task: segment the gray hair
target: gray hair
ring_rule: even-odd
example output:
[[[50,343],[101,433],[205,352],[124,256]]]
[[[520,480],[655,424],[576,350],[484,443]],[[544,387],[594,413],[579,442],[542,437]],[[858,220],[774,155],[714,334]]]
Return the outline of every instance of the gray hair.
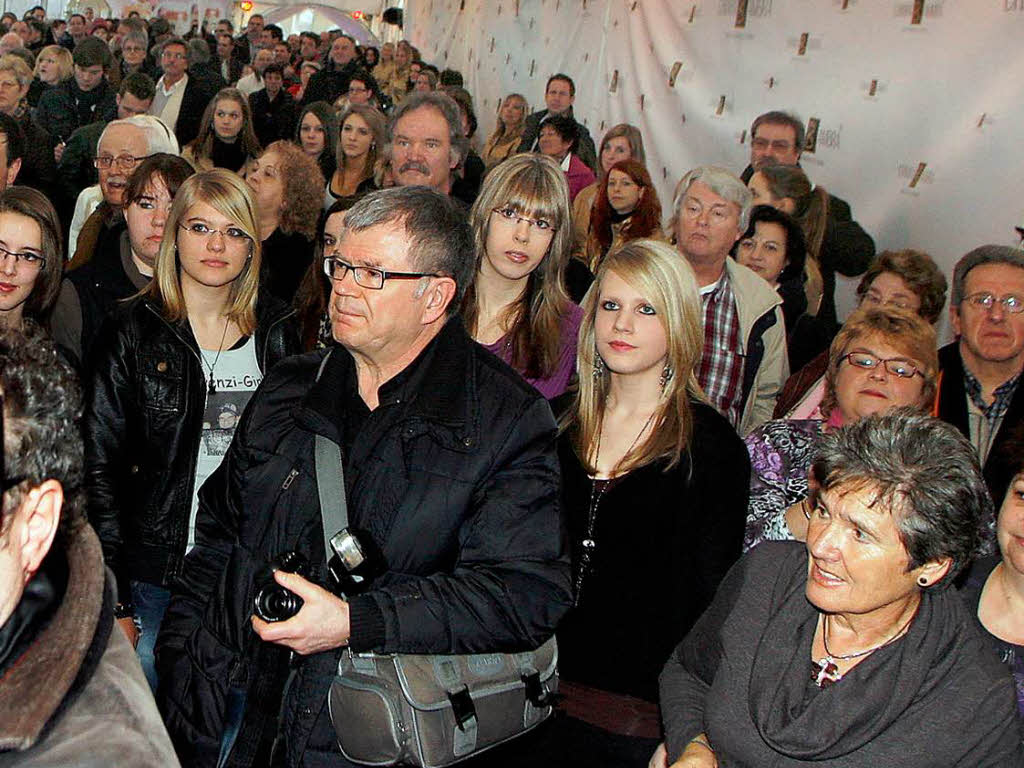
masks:
[[[783,125],[792,128],[795,134],[795,148],[798,154],[803,150],[805,139],[805,129],[800,119],[791,113],[776,110],[765,113],[757,117],[751,125],[750,134],[751,141],[756,135],[757,130],[762,124]]]
[[[463,163],[468,153],[469,141],[464,135],[459,107],[453,99],[443,92],[433,91],[429,92],[413,92],[395,107],[389,119],[387,128],[388,154],[389,158],[395,128],[399,120],[406,115],[418,109],[429,107],[437,110],[447,121],[449,128],[449,138],[451,146],[451,159],[459,165]]]
[[[132,126],[142,131],[147,141],[148,155],[163,153],[174,155],[180,155],[179,144],[175,135],[170,129],[160,118],[150,115],[138,115],[132,117],[111,121],[104,129],[97,144],[97,148],[102,142],[107,132],[112,126],[125,125]]]
[[[991,244],[978,247],[969,252],[958,261],[954,269],[952,290],[950,300],[950,306],[958,306],[965,297],[965,284],[968,273],[976,267],[986,264],[1005,264],[1024,269],[1024,255],[1019,248]]]
[[[455,313],[472,278],[475,265],[475,247],[465,211],[448,196],[424,186],[407,186],[380,190],[366,195],[347,212],[344,223],[346,231],[359,232],[376,226],[388,224],[402,224],[408,238],[410,260],[417,271],[451,276],[456,284],[456,295],[448,307],[448,315]]]
[[[674,231],[684,197],[692,184],[699,181],[707,186],[712,192],[739,207],[740,211],[738,230],[745,233],[748,224],[753,202],[752,194],[739,178],[726,169],[715,166],[700,166],[691,170],[683,176],[676,188],[673,203],[673,213],[669,231]]]
[[[148,51],[149,39],[148,34],[143,26],[137,29],[133,28],[122,36],[121,41],[122,49],[125,42],[130,41],[137,43],[142,47]]]
[[[861,419],[824,435],[818,444],[810,473],[820,491],[866,491],[872,497],[871,506],[893,515],[912,570],[932,561],[950,558],[953,564],[940,585],[947,587],[978,552],[994,517],[994,507],[974,448],[956,427],[928,416],[908,406]]]
[[[205,64],[209,62],[211,58],[210,48],[206,40],[199,37],[194,37],[188,41],[187,57],[188,55],[188,65]]]

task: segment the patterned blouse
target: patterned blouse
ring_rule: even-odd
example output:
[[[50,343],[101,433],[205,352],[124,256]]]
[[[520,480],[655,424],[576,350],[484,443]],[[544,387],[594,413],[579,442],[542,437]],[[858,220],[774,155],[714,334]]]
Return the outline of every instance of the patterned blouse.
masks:
[[[792,540],[793,536],[786,523],[785,514],[790,506],[804,499],[808,494],[808,474],[812,461],[814,450],[822,434],[825,422],[819,419],[802,420],[775,420],[767,422],[749,434],[744,440],[751,460],[751,483],[744,546],[744,552],[765,540]]]

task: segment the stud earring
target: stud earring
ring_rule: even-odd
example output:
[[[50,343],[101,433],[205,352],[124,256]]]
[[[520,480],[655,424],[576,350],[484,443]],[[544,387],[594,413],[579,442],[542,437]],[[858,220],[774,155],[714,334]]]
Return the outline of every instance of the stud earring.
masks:
[[[927,578],[921,575],[916,582],[923,588],[929,586],[929,583]]]

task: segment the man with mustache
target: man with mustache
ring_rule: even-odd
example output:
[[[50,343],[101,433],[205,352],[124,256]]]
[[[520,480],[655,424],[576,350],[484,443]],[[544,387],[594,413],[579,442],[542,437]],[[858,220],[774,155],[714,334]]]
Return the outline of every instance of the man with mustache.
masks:
[[[388,124],[388,137],[392,169],[397,186],[423,185],[431,187],[444,194],[450,194],[454,172],[467,157],[468,141],[463,132],[458,105],[449,96],[440,92],[413,92],[394,109]]]

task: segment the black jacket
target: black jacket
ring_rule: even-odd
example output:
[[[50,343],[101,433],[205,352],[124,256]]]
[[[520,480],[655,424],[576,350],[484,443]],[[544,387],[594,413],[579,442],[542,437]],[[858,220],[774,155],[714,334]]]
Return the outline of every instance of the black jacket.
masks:
[[[535,151],[541,125],[550,112],[545,109],[530,114],[526,119],[521,142],[517,152],[528,152]],[[579,132],[579,138],[578,145],[574,152],[592,171],[598,172],[598,159],[594,142],[586,125],[577,121]],[[575,119],[571,106],[566,114],[571,118]]]
[[[186,546],[205,401],[205,377],[196,342],[188,324],[172,326],[149,300],[143,297],[121,308],[104,326],[94,347],[92,380],[84,420],[89,518],[102,540],[105,558],[118,580],[119,594],[127,594],[130,579],[166,586],[180,570]],[[257,307],[256,356],[264,374],[278,361],[299,350],[298,336],[290,320],[292,311],[271,298]]]
[[[993,438],[983,468],[983,475],[993,501],[995,511],[999,510],[1010,483],[1020,467],[1020,457],[1008,454],[1008,445],[1019,432],[1024,421],[1024,386],[1018,383],[999,429]],[[956,427],[967,439],[971,439],[963,361],[958,340],[939,349],[939,383],[936,398],[938,418]]]
[[[413,363],[379,389],[380,407],[368,412],[358,394],[352,355],[336,345],[317,382],[323,351],[292,358],[273,370],[254,395],[223,463],[201,490],[195,547],[190,553],[162,624],[157,650],[161,708],[184,765],[214,766],[224,725],[223,701],[230,681],[246,690],[248,705],[228,766],[249,766],[263,756],[276,731],[284,681],[289,671],[287,648],[261,641],[251,630],[254,573],[277,553],[296,549],[310,559],[312,580],[325,584],[323,535],[314,465],[314,435],[320,433],[343,445],[350,525],[363,530],[380,549],[386,569],[369,591],[351,600],[351,646],[358,650],[421,653],[461,653],[535,648],[549,637],[570,603],[569,564],[559,506],[559,470],[555,447],[555,423],[547,402],[506,365],[474,343],[454,317]],[[325,702],[339,653],[335,651],[297,658],[282,710],[287,766],[343,766]]]
[[[80,89],[75,78],[71,77],[42,94],[36,112],[36,120],[49,134],[55,143],[66,141],[77,128],[98,121],[108,122],[115,119],[117,115],[116,92],[105,79],[91,91],[85,92]]]
[[[274,141],[282,139],[287,140],[293,136],[298,116],[298,112],[293,96],[282,89],[275,100],[271,103],[265,87],[248,96],[252,115],[253,128],[261,146],[266,147]]]

